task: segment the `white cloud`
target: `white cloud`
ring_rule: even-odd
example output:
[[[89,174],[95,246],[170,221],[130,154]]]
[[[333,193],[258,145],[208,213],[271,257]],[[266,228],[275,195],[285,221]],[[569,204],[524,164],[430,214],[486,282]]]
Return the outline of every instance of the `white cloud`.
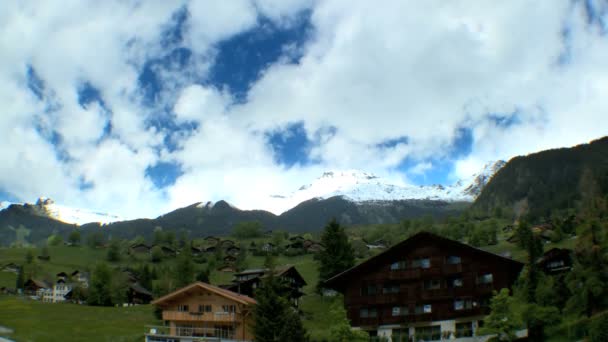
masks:
[[[6,3],[0,15],[0,100],[3,105],[0,128],[4,144],[1,154],[0,187],[28,201],[45,194],[62,203],[113,211],[123,216],[155,216],[166,210],[198,201],[225,199],[244,208],[271,206],[268,195],[289,192],[316,177],[324,168],[358,168],[403,181],[408,180],[394,169],[407,157],[419,163],[410,172],[419,174],[429,170],[429,158],[446,159],[461,126],[471,129],[473,139],[472,154],[457,159],[453,177],[468,175],[488,160],[503,159],[548,148],[574,145],[608,134],[608,72],[605,67],[608,39],[586,22],[582,4],[568,1],[547,2],[511,1],[498,4],[481,1],[389,1],[380,6],[370,1],[236,1],[137,1]],[[255,27],[260,13],[285,27],[292,24],[300,10],[310,7],[313,30],[298,64],[289,64],[283,59],[267,68],[248,93],[246,103],[234,104],[229,92],[199,83],[212,68],[219,41]],[[187,66],[167,65],[156,67],[163,87],[153,107],[144,105],[138,76],[146,60],[165,57],[170,51],[160,43],[163,30],[174,23],[172,13],[186,7],[190,15],[185,27],[184,41],[172,43],[195,52]],[[277,164],[264,132],[283,128],[301,121],[312,144],[309,156],[320,164],[287,168]],[[178,150],[160,149],[167,131],[147,125],[167,107],[178,123],[197,122],[196,130],[172,134]],[[161,160],[179,163],[185,174],[166,189],[156,189],[146,175],[146,169]],[[72,159],[58,160],[50,143],[34,128],[40,121],[63,136],[62,146]],[[77,88],[88,81],[101,92],[106,109],[93,102],[84,109],[77,102]],[[39,101],[27,88],[26,67],[31,64],[45,84],[47,98]],[[509,115],[516,112],[515,124],[504,127],[489,119],[488,114]],[[98,144],[110,119],[112,136]],[[386,142],[404,137],[408,142],[386,147]],[[50,101],[61,106],[55,111],[46,111]],[[80,178],[95,186],[81,189]],[[566,42],[562,34],[567,25],[570,38]],[[568,64],[559,63],[566,50]]]

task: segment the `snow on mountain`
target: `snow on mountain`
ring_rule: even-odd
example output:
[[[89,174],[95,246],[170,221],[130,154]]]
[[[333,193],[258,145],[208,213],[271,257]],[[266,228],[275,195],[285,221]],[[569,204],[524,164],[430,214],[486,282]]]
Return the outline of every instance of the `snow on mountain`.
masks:
[[[119,221],[124,221],[125,219],[121,217],[104,213],[96,212],[90,210],[74,208],[57,204],[52,199],[40,197],[34,205],[37,213],[70,224],[76,224],[80,225],[84,224],[97,222],[103,224]],[[22,203],[13,203],[4,201],[0,203],[0,210],[5,209],[12,204],[18,204],[22,205]]]
[[[35,204],[45,211],[48,216],[55,219],[66,223],[82,225],[88,223],[97,222],[103,224],[126,220],[124,218],[114,215],[92,211],[84,209],[73,208],[57,204],[52,200],[48,198],[40,198]]]
[[[413,199],[441,200],[450,202],[459,201],[472,202],[476,198],[495,172],[505,165],[504,160],[485,164],[481,171],[457,182],[451,186],[435,185],[396,185],[387,180],[366,172],[355,170],[326,172],[310,184],[302,186],[296,191],[288,195],[273,195],[273,212],[279,213],[289,209],[304,201],[315,198],[324,199],[336,196],[341,196],[354,202],[404,200]]]

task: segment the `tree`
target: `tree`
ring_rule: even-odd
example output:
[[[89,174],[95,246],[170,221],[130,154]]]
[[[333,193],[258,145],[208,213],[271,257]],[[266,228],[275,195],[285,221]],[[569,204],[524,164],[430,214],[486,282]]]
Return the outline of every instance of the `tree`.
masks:
[[[198,272],[196,276],[196,281],[204,282],[205,283],[209,283],[209,276],[210,272],[208,268],[205,268]]]
[[[163,257],[163,252],[161,247],[157,245],[158,246],[154,246],[151,250],[151,261],[154,263],[158,263],[162,261]]]
[[[520,218],[520,220],[515,232],[516,235],[518,239],[518,244],[520,248],[525,249],[526,249],[529,243],[530,243],[533,238],[533,233],[529,226],[527,222],[524,218]]]
[[[94,231],[96,232],[89,233],[87,236],[87,245],[92,248],[94,248],[102,246],[104,242],[104,237],[102,232],[100,231]]]
[[[325,228],[321,238],[321,242],[326,248],[318,254],[320,279],[319,277],[319,287],[321,287],[324,281],[341,272],[353,266],[355,261],[354,252],[352,247],[344,230],[335,219],[332,219]]]
[[[271,256],[267,256],[265,264],[270,270],[267,277],[262,280],[261,286],[256,289],[255,296],[257,302],[253,309],[254,325],[252,329],[256,341],[264,342],[295,341],[306,341],[307,338],[299,316],[284,295],[287,291],[284,289],[284,285],[279,278],[275,276],[275,270],[273,266],[273,261]]]
[[[116,262],[120,261],[121,257],[120,256],[120,245],[118,240],[116,239],[112,239],[108,248],[106,257],[107,261],[112,262]]]
[[[25,258],[26,264],[32,264],[34,256],[32,250],[30,249],[28,249],[26,253]]]
[[[53,234],[47,238],[47,245],[52,246],[58,246],[63,244],[63,239],[60,235],[56,234]]]
[[[80,230],[76,229],[69,234],[68,239],[68,240],[72,246],[80,244],[81,238]]]
[[[519,324],[512,309],[512,303],[513,299],[509,296],[509,289],[503,288],[493,296],[490,303],[491,312],[484,320],[485,324],[483,328],[480,329],[480,334],[497,334],[499,341],[512,341],[516,339],[515,331]]]
[[[242,242],[239,246],[240,250],[236,258],[237,258],[235,265],[236,265],[237,270],[241,271],[247,268],[248,267],[247,258],[247,246],[243,243]]]
[[[257,221],[251,222],[240,222],[235,225],[233,229],[232,235],[236,238],[242,239],[257,238],[262,236],[262,227],[261,223]]]
[[[16,282],[16,289],[22,289],[24,288],[25,278],[23,270],[23,269],[22,265],[18,270]]]
[[[162,227],[158,227],[158,226],[154,228],[153,235],[153,243],[157,245],[162,243],[165,241],[164,234],[162,230]]]
[[[353,330],[350,325],[350,323],[346,316],[346,312],[342,304],[343,300],[335,300],[331,305],[330,310],[332,326],[331,325],[330,331],[331,341],[342,342],[364,342],[369,341],[369,336],[364,330]]]
[[[112,297],[111,290],[112,272],[106,263],[98,263],[95,267],[92,273],[89,289],[89,295],[87,300],[89,305],[100,306],[112,306]]]
[[[48,247],[46,245],[42,247],[41,252],[41,257],[45,260],[49,261],[50,260],[50,256]]]
[[[183,248],[182,252],[178,258],[177,263],[175,270],[175,274],[176,284],[177,287],[183,287],[192,283],[194,279],[195,271],[195,266],[192,260],[191,248]]]

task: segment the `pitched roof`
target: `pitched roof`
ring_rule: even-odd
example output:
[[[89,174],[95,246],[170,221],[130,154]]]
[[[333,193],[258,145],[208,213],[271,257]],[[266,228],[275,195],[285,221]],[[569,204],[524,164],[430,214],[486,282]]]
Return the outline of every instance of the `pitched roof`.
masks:
[[[200,288],[211,292],[221,296],[228,299],[247,305],[254,305],[257,303],[253,298],[243,295],[215,286],[206,283],[200,282],[196,282],[194,283],[170,293],[151,302],[151,304],[157,305],[179,296],[186,293],[190,290]]]
[[[445,245],[450,245],[465,249],[477,254],[481,257],[488,257],[498,259],[503,261],[507,264],[522,269],[523,263],[489,252],[473,247],[469,245],[428,232],[419,232],[409,238],[366,260],[361,263],[350,268],[326,280],[324,284],[330,288],[335,287],[346,278],[358,271],[379,265],[398,252],[421,246],[425,240],[432,240]]]

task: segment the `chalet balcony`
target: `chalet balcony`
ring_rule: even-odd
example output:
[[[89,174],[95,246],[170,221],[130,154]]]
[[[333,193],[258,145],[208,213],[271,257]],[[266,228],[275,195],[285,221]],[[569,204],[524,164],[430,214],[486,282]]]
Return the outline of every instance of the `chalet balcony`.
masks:
[[[237,338],[233,332],[228,331],[215,328],[208,328],[190,327],[192,328],[177,327],[172,329],[167,326],[146,326],[145,338],[145,342],[191,342],[195,339],[197,340],[224,342],[249,342]]]
[[[208,312],[204,313],[196,312],[165,311],[164,311],[163,310],[162,318],[166,321],[195,321],[218,322],[236,322],[236,314],[227,312]]]
[[[461,264],[444,264],[442,268],[443,274],[447,274],[446,275],[461,273],[463,269],[463,265]]]

